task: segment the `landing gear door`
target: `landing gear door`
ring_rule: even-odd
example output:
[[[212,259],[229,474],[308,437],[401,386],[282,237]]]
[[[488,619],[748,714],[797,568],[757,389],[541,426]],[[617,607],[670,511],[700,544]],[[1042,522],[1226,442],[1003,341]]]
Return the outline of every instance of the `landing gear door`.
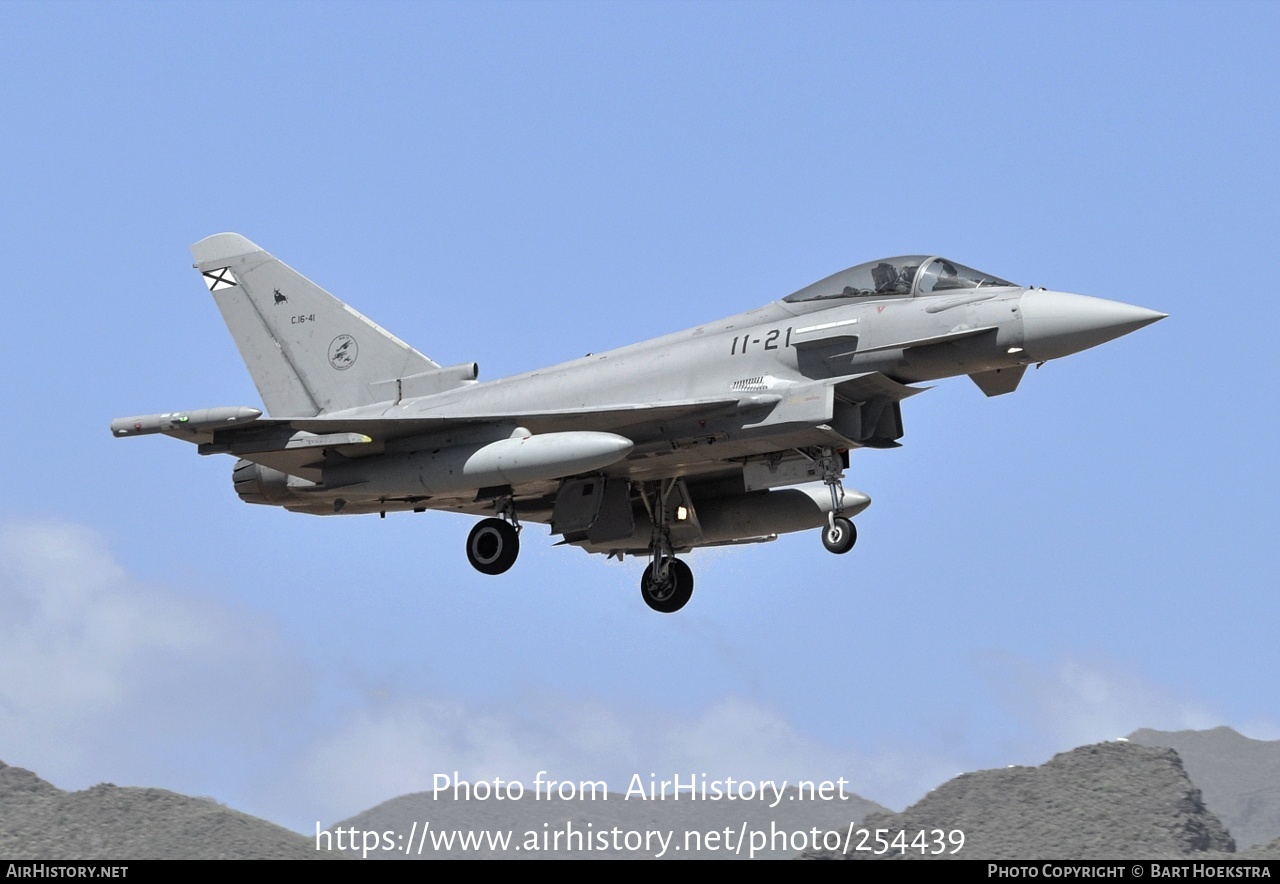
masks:
[[[803,456],[776,459],[764,458],[746,461],[743,465],[743,478],[745,490],[749,492],[822,480],[822,476],[814,460]]]
[[[588,539],[593,543],[602,543],[631,537],[635,530],[634,516],[629,484],[625,479],[611,478],[606,481],[597,515],[588,532]]]
[[[575,478],[562,480],[552,512],[552,532],[559,534],[587,532],[590,542],[601,543],[631,537],[635,529],[629,483],[624,479],[596,476],[585,478]]]
[[[554,504],[552,518],[552,529],[554,533],[564,534],[588,529],[596,519],[604,494],[605,478],[597,476],[583,479],[567,479],[562,481]]]

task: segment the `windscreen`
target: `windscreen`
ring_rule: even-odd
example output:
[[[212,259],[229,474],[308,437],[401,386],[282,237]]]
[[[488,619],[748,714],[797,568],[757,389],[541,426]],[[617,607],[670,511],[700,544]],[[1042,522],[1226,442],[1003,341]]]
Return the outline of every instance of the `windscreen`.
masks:
[[[879,298],[939,293],[954,290],[1016,285],[1007,281],[943,258],[916,255],[884,259],[865,263],[832,275],[785,298],[785,302],[794,303],[845,298]]]

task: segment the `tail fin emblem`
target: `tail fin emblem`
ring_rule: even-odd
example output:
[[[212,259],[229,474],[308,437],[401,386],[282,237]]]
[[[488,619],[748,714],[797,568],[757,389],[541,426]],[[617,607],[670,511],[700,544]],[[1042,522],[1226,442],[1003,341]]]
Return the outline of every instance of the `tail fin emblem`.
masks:
[[[220,269],[205,271],[202,274],[210,291],[217,291],[226,288],[238,286],[238,283],[228,266]]]
[[[357,358],[358,348],[355,340],[349,335],[344,334],[337,337],[331,342],[329,350],[329,362],[334,369],[341,371],[348,369],[353,365]]]

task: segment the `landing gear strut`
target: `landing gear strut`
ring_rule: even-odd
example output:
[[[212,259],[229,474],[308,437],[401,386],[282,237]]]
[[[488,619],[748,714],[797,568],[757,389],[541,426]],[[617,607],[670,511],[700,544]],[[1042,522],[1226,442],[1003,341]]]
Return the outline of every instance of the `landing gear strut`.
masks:
[[[683,561],[675,558],[671,540],[668,502],[678,480],[672,479],[659,483],[657,487],[641,487],[641,498],[651,518],[654,528],[650,546],[650,562],[641,578],[641,594],[645,602],[651,609],[663,613],[673,613],[684,607],[691,597],[694,583],[692,571]]]
[[[823,448],[816,462],[823,475],[823,480],[830,490],[832,507],[828,519],[828,524],[822,531],[822,542],[827,550],[836,554],[844,554],[852,549],[857,539],[857,530],[849,519],[843,516],[844,492],[842,483],[843,465],[840,458],[832,448]]]
[[[498,575],[510,569],[517,559],[519,551],[519,533],[521,529],[512,500],[506,499],[499,507],[500,518],[487,518],[476,524],[468,536],[466,549],[469,562],[476,570],[489,575]]]

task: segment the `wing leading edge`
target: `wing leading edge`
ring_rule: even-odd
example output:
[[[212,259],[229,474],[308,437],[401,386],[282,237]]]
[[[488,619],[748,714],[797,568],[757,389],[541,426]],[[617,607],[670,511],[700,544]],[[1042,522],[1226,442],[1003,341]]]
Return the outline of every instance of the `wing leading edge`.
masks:
[[[767,404],[768,397],[752,396],[731,398],[691,400],[654,405],[628,404],[606,407],[462,415],[434,415],[407,417],[314,416],[293,418],[262,418],[260,410],[247,407],[230,407],[120,418],[111,423],[112,434],[121,437],[159,433],[198,445],[199,454],[229,454],[316,482],[327,451],[350,457],[378,453],[390,447],[417,441],[426,446],[438,441],[447,444],[446,436],[469,431],[472,437],[503,438],[520,426],[533,434],[590,430],[622,433],[661,422],[712,414],[749,404]]]

